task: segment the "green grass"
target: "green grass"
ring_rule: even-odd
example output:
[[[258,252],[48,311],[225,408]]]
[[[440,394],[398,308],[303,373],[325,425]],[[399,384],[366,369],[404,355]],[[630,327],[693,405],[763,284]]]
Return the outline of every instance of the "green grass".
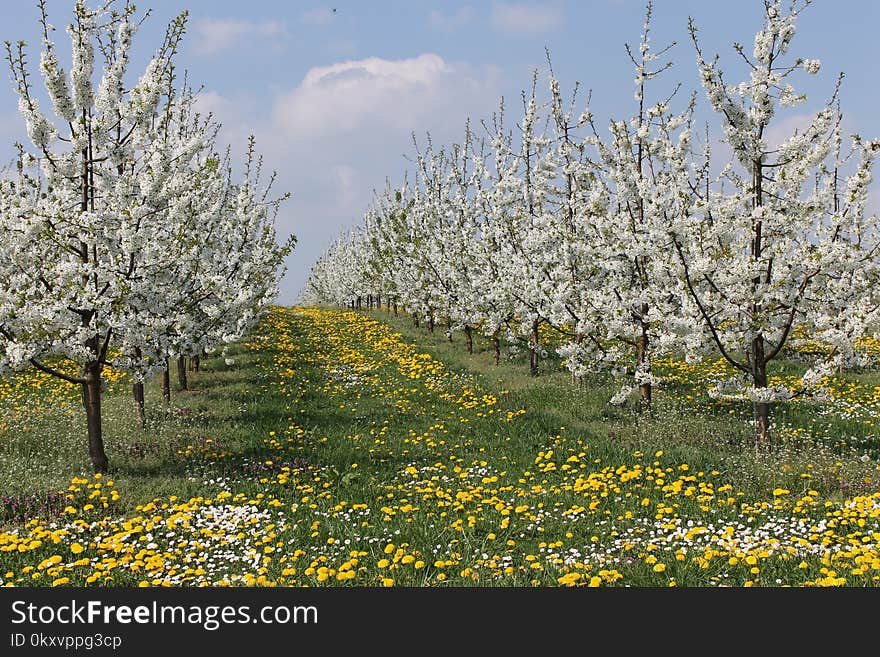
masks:
[[[483,383],[497,390],[509,390],[508,401],[527,409],[536,434],[544,435],[561,425],[578,434],[589,436],[595,445],[614,454],[617,449],[651,451],[664,450],[685,462],[709,469],[718,468],[734,477],[733,485],[749,495],[765,496],[777,487],[813,488],[830,495],[880,490],[877,462],[880,451],[877,427],[829,413],[829,407],[804,403],[776,403],[772,409],[774,428],[799,428],[802,438],[795,440],[785,434],[775,435],[773,452],[755,451],[750,404],[709,400],[696,382],[674,383],[654,390],[652,412],[640,413],[635,398],[622,408],[607,404],[621,384],[608,375],[594,375],[577,387],[554,353],[541,361],[539,377],[529,376],[528,353],[504,354],[496,367],[491,342],[474,332],[474,354],[467,353],[463,336],[455,334],[451,343],[441,329],[433,333],[415,326],[408,318],[374,310],[371,316],[388,324],[458,372],[477,374]],[[772,363],[770,375],[800,375],[806,367],[800,362],[786,360]],[[844,378],[865,386],[880,386],[880,371],[866,370],[848,374]],[[880,414],[880,404],[872,404],[873,412]],[[690,393],[697,401],[686,399]],[[799,474],[811,474],[808,480]],[[865,455],[872,457],[866,464]]]
[[[833,409],[799,405],[775,410],[781,438],[773,453],[754,452],[747,405],[709,401],[697,374],[656,391],[652,414],[607,405],[617,386],[611,378],[597,376],[577,388],[552,355],[542,362],[540,377],[531,377],[523,354],[494,365],[490,344],[475,335],[475,354],[466,353],[463,337],[416,329],[408,319],[387,314],[277,310],[233,354],[235,365],[209,357],[199,373],[189,373],[190,391],[174,391],[170,405],[163,402],[157,380],[147,383],[147,428],[138,427],[127,384],[116,382],[104,400],[104,431],[112,471],[103,479],[90,478],[85,443],[85,419],[73,390],[64,401],[35,388],[31,405],[21,399],[0,410],[0,483],[3,495],[20,501],[65,491],[70,508],[59,517],[34,509],[35,522],[21,523],[6,504],[0,534],[0,583],[78,585],[302,585],[517,586],[571,584],[658,586],[829,585],[876,586],[880,578],[880,481],[870,413],[859,419]],[[876,383],[876,373],[862,372],[862,385]]]

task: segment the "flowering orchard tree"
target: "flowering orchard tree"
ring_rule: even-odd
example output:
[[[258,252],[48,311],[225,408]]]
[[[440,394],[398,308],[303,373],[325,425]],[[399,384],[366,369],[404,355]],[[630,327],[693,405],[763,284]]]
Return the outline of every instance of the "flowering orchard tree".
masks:
[[[751,54],[737,43],[733,46],[751,70],[750,78],[737,85],[727,85],[716,59],[707,60],[698,42],[696,26],[690,25],[700,73],[708,100],[724,127],[724,139],[735,159],[723,169],[718,185],[697,196],[691,214],[674,216],[670,229],[686,289],[709,343],[743,376],[715,394],[733,394],[753,401],[756,445],[771,447],[770,404],[813,390],[830,368],[847,362],[854,354],[854,342],[864,335],[871,312],[871,277],[880,247],[876,218],[864,216],[872,167],[880,142],[854,138],[854,172],[843,178],[839,144],[840,116],[835,107],[836,96],[812,118],[808,126],[775,146],[766,141],[778,109],[805,101],[786,80],[800,68],[813,75],[819,71],[819,61],[788,57],[797,18],[807,1],[783,11],[780,2],[764,2],[763,28],[756,34]],[[780,355],[796,330],[830,345],[829,353],[813,362],[798,387],[769,386],[768,364]]]
[[[90,10],[80,1],[74,7],[74,21],[68,28],[73,52],[69,83],[56,55],[45,10],[41,3],[44,38],[40,67],[53,109],[64,128],[59,128],[43,113],[33,92],[23,43],[7,45],[7,55],[19,96],[19,103],[35,153],[20,152],[18,179],[7,184],[2,218],[3,262],[2,356],[5,364],[18,369],[29,364],[82,387],[87,414],[89,451],[95,471],[106,471],[108,464],[101,431],[101,378],[113,337],[142,321],[133,297],[140,283],[139,266],[155,252],[137,248],[135,244],[153,245],[160,234],[158,220],[168,200],[155,180],[176,173],[172,170],[153,171],[149,163],[160,155],[152,148],[168,67],[184,29],[183,15],[169,26],[165,41],[135,86],[126,91],[124,81],[129,62],[128,54],[136,26],[131,5],[120,14]],[[104,58],[103,74],[97,89],[93,84],[96,44]],[[78,375],[49,363],[58,360],[77,367]]]
[[[135,375],[135,396],[140,416],[143,408],[142,381],[149,373],[166,368],[168,360],[176,358],[185,378],[185,359],[198,357],[237,340],[251,328],[278,293],[278,280],[284,269],[283,260],[295,246],[294,236],[279,244],[276,238],[274,222],[279,206],[287,197],[269,198],[273,181],[261,182],[261,164],[251,137],[247,150],[242,183],[234,182],[227,154],[223,161],[209,147],[213,140],[198,140],[204,147],[187,173],[169,182],[175,191],[165,217],[168,228],[175,227],[164,260],[156,259],[149,277],[154,301],[142,304],[149,316],[150,330],[146,333],[125,336],[123,353],[134,353],[138,358],[129,364]],[[205,133],[204,127],[211,122],[189,114],[192,98],[178,104],[183,111],[183,134]],[[166,153],[175,152],[170,146]]]
[[[413,188],[413,203],[406,215],[413,247],[411,254],[416,259],[421,281],[421,289],[426,298],[427,305],[425,318],[428,322],[429,330],[433,333],[437,319],[451,317],[455,290],[451,268],[452,244],[446,238],[447,223],[450,217],[449,162],[448,154],[443,149],[435,150],[429,134],[423,152],[414,141],[416,149],[416,184]]]
[[[389,181],[386,181],[385,190],[380,194],[374,190],[372,205],[364,215],[364,238],[367,242],[369,254],[366,260],[369,276],[374,280],[377,292],[387,300],[389,307],[393,305],[396,313],[402,297],[411,286],[413,280],[406,261],[398,256],[404,235],[402,216],[404,210],[400,205],[407,193],[406,184],[399,189],[392,189]]]
[[[82,387],[87,419],[89,453],[95,472],[108,470],[101,425],[102,371],[111,364],[143,376],[147,367],[175,349],[180,352],[200,343],[199,335],[238,336],[272,289],[278,253],[268,243],[266,213],[250,183],[232,186],[225,182],[211,153],[215,131],[210,121],[188,123],[181,103],[192,102],[188,94],[175,95],[172,61],[185,29],[186,12],[170,23],[164,40],[135,85],[126,84],[131,43],[139,23],[130,4],[116,12],[113,0],[92,11],[82,1],[74,5],[74,22],[68,27],[72,48],[72,66],[68,77],[58,61],[44,4],[40,2],[44,39],[39,69],[60,127],[42,111],[34,94],[23,42],[6,48],[33,151],[20,147],[17,174],[2,183],[0,218],[0,366],[16,369],[32,366]],[[93,85],[96,47],[103,59],[99,85]],[[198,312],[181,313],[183,298]],[[204,318],[228,316],[212,325]]]
[[[671,351],[685,331],[676,325],[681,315],[676,292],[678,285],[670,266],[669,221],[687,211],[691,200],[690,157],[691,136],[689,124],[693,102],[679,115],[670,111],[669,104],[675,92],[650,105],[646,97],[648,83],[672,66],[658,61],[675,43],[653,53],[650,43],[650,24],[653,7],[649,1],[639,51],[626,48],[635,69],[637,112],[628,120],[611,120],[607,139],[601,136],[589,112],[580,121],[589,123],[593,132],[584,145],[595,147],[597,161],[584,164],[572,162],[571,148],[566,149],[566,188],[579,190],[565,206],[571,218],[566,250],[574,271],[566,287],[572,295],[563,306],[576,322],[576,339],[559,350],[572,372],[625,368],[631,379],[612,401],[623,401],[633,389],[638,388],[641,409],[650,408],[654,378],[651,369],[651,355]],[[557,84],[553,80],[554,114],[557,131],[572,124],[570,116],[564,116]],[[569,142],[567,129],[561,143]]]
[[[311,294],[319,301],[355,308],[357,299],[365,295],[366,270],[365,257],[368,252],[362,231],[357,229],[343,231],[321,255],[313,266],[302,297],[307,300]]]
[[[517,166],[512,133],[505,129],[505,104],[502,98],[497,111],[493,115],[491,125],[482,122],[490,137],[488,150],[481,140],[479,153],[471,148],[471,158],[474,171],[473,185],[474,189],[473,196],[477,238],[474,242],[475,267],[472,273],[473,287],[477,294],[477,306],[480,317],[479,331],[493,343],[495,365],[500,361],[502,332],[506,332],[508,341],[515,340],[518,328],[515,321],[518,304],[513,292],[517,282],[507,276],[509,261],[511,256],[510,243],[499,229],[496,185]]]
[[[449,318],[449,340],[453,331],[464,330],[467,350],[473,354],[473,328],[483,322],[485,318],[481,301],[485,291],[477,284],[476,274],[481,266],[479,258],[479,209],[474,200],[479,174],[476,167],[472,165],[474,138],[468,121],[463,142],[449,147],[448,171],[444,179],[440,204],[442,208],[442,219],[437,225],[437,242],[447,246],[440,253],[439,266],[448,285],[449,292],[446,304]]]
[[[547,135],[546,118],[541,115],[542,107],[536,97],[537,72],[530,92],[522,93],[523,116],[517,127],[517,139],[504,129],[503,112],[499,112],[491,134],[495,179],[491,187],[484,188],[480,202],[486,214],[484,236],[493,251],[500,295],[509,299],[512,311],[508,325],[508,340],[513,343],[521,336],[529,346],[530,375],[538,376],[541,351],[538,328],[548,317],[548,293],[556,287],[551,264],[557,257],[553,234],[547,230],[551,211],[550,198],[553,192],[553,181],[558,177],[558,164],[552,157],[551,138]]]

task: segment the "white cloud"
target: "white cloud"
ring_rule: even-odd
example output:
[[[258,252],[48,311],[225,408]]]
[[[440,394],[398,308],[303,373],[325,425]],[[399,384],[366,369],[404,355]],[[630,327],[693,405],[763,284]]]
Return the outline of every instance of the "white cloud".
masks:
[[[357,191],[361,185],[361,177],[358,171],[351,166],[344,164],[338,164],[331,167],[331,171],[335,180],[338,197],[338,203],[343,209],[347,210],[353,207],[353,203],[361,198]]]
[[[561,25],[563,21],[562,13],[558,8],[535,4],[520,3],[516,4],[504,3],[495,3],[492,8],[491,21],[492,26],[503,32],[517,34],[534,34],[541,33]]]
[[[452,14],[448,15],[439,10],[431,10],[429,17],[429,21],[432,27],[445,31],[454,31],[474,22],[476,15],[475,11],[469,6],[465,6],[460,8]]]
[[[413,131],[424,131],[441,119],[447,122],[451,115],[462,126],[472,100],[481,101],[498,96],[490,89],[497,88],[491,73],[480,76],[463,66],[448,63],[437,54],[423,54],[414,58],[398,60],[385,60],[377,57],[348,61],[309,70],[298,87],[277,99],[274,108],[275,121],[288,136],[313,139],[370,129],[408,134]]]
[[[230,48],[244,40],[269,37],[278,37],[286,34],[286,26],[278,21],[255,22],[241,19],[228,19],[209,18],[198,21],[194,26],[195,42],[195,52],[204,55],[214,54]]]
[[[201,93],[199,110],[214,111],[224,126],[219,140],[232,143],[234,163],[239,161],[249,132],[255,135],[257,152],[264,156],[264,171],[278,171],[274,190],[293,194],[282,206],[278,218],[279,235],[297,234],[299,243],[287,263],[289,270],[281,284],[280,303],[292,303],[316,259],[343,227],[359,223],[372,200],[373,191],[384,187],[386,178],[398,185],[412,162],[404,158],[413,154],[412,132],[424,143],[424,134],[429,131],[436,145],[460,142],[468,115],[475,121],[492,116],[501,95],[500,74],[493,68],[477,69],[462,63],[449,62],[432,53],[408,59],[388,60],[375,57],[342,62],[309,70],[297,86],[275,96],[272,103],[264,104],[247,95],[226,97],[211,90]]]
[[[230,101],[215,91],[209,90],[203,90],[198,93],[196,100],[196,110],[203,114],[209,114],[219,115],[228,114],[230,107]]]

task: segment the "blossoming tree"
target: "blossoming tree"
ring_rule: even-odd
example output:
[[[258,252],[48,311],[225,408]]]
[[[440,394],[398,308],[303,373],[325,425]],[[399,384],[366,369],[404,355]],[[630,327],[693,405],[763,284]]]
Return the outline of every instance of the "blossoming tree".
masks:
[[[725,142],[734,157],[723,169],[716,186],[697,196],[691,213],[673,219],[671,231],[687,292],[709,345],[742,375],[714,392],[746,398],[753,402],[756,445],[771,447],[770,404],[813,391],[824,375],[853,357],[855,340],[864,335],[870,316],[871,271],[875,271],[880,240],[875,219],[865,216],[872,167],[880,142],[854,138],[855,169],[844,178],[845,157],[837,145],[841,132],[839,112],[835,110],[836,91],[827,105],[818,110],[806,126],[777,144],[769,142],[769,132],[779,109],[804,102],[805,96],[797,93],[787,79],[800,68],[813,75],[819,71],[819,61],[788,57],[798,15],[809,2],[798,3],[785,12],[779,1],[765,0],[763,23],[750,54],[737,43],[734,47],[749,68],[750,78],[736,85],[727,84],[715,58],[707,59],[699,43],[696,27],[690,22],[700,75],[709,103],[722,122]],[[782,354],[796,330],[830,345],[830,352],[813,362],[797,386],[769,385],[768,364]]]
[[[101,423],[102,371],[111,364],[140,375],[172,348],[183,353],[207,334],[228,340],[241,335],[272,290],[280,256],[265,208],[251,182],[230,186],[211,162],[214,131],[209,122],[186,125],[180,103],[191,102],[191,96],[175,94],[172,62],[185,30],[186,12],[169,23],[165,38],[136,84],[128,87],[129,51],[139,22],[130,3],[117,12],[112,0],[93,10],[80,0],[74,4],[74,20],[68,28],[73,52],[69,77],[59,64],[44,3],[40,3],[44,38],[39,68],[59,125],[41,110],[29,73],[24,43],[7,44],[7,54],[33,150],[21,147],[16,175],[2,183],[0,206],[0,367],[18,369],[31,366],[82,387],[87,420],[89,454],[96,473],[108,470]],[[103,59],[99,85],[94,84],[96,47]],[[224,203],[216,203],[217,190],[227,189]]]
[[[675,43],[653,52],[649,32],[654,5],[649,1],[639,49],[626,48],[635,69],[637,110],[629,120],[612,120],[606,136],[599,131],[589,111],[581,120],[593,129],[580,148],[595,150],[594,162],[572,162],[571,147],[566,149],[566,190],[576,188],[578,193],[565,203],[569,237],[566,249],[572,272],[565,287],[570,297],[563,306],[576,324],[575,339],[559,349],[571,372],[607,370],[628,372],[627,382],[612,401],[622,401],[637,387],[642,410],[651,406],[653,383],[652,356],[676,349],[679,337],[687,332],[677,325],[681,316],[677,282],[669,263],[670,246],[666,226],[675,217],[686,212],[690,202],[691,104],[678,114],[669,109],[678,88],[653,103],[646,96],[649,83],[672,66],[658,61]],[[571,115],[563,116],[558,87],[553,80],[555,125],[563,127],[572,124]],[[562,144],[570,141],[566,128]]]

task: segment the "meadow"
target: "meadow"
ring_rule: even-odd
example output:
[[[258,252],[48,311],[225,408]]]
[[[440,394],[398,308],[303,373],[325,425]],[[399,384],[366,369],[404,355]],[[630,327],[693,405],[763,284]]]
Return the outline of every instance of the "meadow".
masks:
[[[663,379],[650,414],[606,403],[617,389],[612,378],[598,375],[576,386],[549,349],[538,377],[529,376],[527,354],[506,354],[496,367],[491,345],[476,336],[474,354],[465,351],[463,337],[414,327],[411,319],[386,312],[274,307],[251,335],[223,357],[204,359],[201,372],[189,372],[189,390],[174,390],[171,403],[164,403],[157,380],[147,385],[147,424],[139,427],[125,376],[111,376],[104,404],[109,474],[93,475],[84,449],[84,415],[77,389],[32,371],[0,379],[0,586],[400,586],[871,587],[880,584],[880,469],[876,429],[880,414],[880,376],[874,371],[847,372],[828,382],[831,398],[822,405],[800,401],[774,407],[775,450],[755,452],[748,403],[713,401],[705,389],[729,373],[720,361],[656,363]],[[773,375],[793,376],[799,369],[795,353]]]

